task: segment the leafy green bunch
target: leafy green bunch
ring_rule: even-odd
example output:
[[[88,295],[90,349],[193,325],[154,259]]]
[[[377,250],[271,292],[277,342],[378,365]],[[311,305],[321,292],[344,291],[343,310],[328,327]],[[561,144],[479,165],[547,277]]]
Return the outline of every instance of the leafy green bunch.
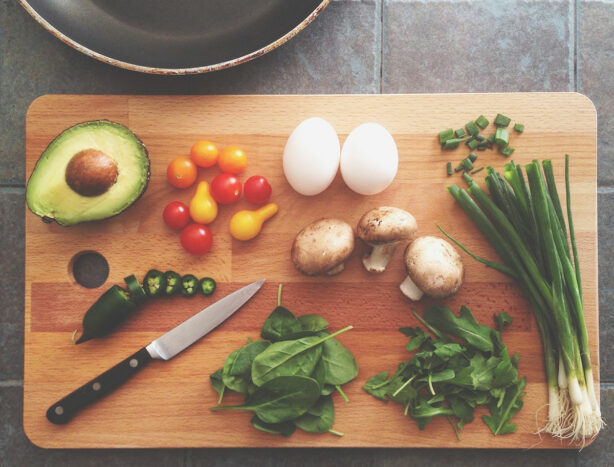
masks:
[[[516,425],[509,421],[522,407],[526,378],[519,378],[517,369],[518,355],[510,358],[506,346],[502,341],[500,332],[478,323],[469,308],[462,305],[459,318],[448,308],[439,306],[429,306],[424,314],[424,318],[413,312],[418,319],[434,337],[418,327],[404,327],[399,330],[410,339],[405,350],[414,353],[408,361],[401,362],[392,376],[384,371],[369,379],[363,387],[366,392],[385,402],[390,400],[403,406],[405,414],[414,419],[421,430],[436,416],[446,416],[460,440],[460,432],[464,425],[473,421],[475,407],[488,406],[491,415],[483,415],[483,420],[495,435],[516,432]],[[496,319],[501,326],[510,322],[508,314],[499,314]]]
[[[210,410],[245,410],[254,412],[251,424],[259,430],[288,437],[299,427],[306,432],[342,434],[332,430],[334,419],[334,406],[331,394],[336,390],[348,401],[340,386],[351,381],[357,376],[358,366],[352,353],[335,337],[353,327],[349,326],[332,334],[328,330],[328,322],[316,314],[297,316],[281,305],[281,284],[278,305],[264,322],[261,332],[262,340],[253,341],[231,353],[226,359],[223,367],[209,376],[213,388],[219,395],[218,405],[222,402],[225,391],[230,390],[247,395],[244,404],[236,406],[217,406]]]

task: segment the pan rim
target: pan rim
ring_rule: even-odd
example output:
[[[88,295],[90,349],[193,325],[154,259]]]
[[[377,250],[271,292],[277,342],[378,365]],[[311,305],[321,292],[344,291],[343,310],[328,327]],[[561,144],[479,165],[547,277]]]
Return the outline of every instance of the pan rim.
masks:
[[[140,65],[112,58],[91,49],[79,43],[57,29],[43,17],[29,4],[28,0],[18,0],[22,7],[43,27],[61,41],[78,51],[90,57],[111,65],[128,70],[152,74],[167,75],[181,75],[200,74],[229,68],[250,61],[263,55],[282,45],[294,37],[316,18],[329,4],[333,0],[321,0],[320,4],[301,22],[285,34],[274,41],[258,49],[236,58],[213,64],[186,68],[169,68]]]

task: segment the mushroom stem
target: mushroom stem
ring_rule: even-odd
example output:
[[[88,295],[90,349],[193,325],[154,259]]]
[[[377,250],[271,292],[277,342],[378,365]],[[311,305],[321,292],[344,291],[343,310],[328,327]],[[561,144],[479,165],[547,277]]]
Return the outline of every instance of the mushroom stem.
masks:
[[[329,270],[324,273],[329,276],[330,276],[338,274],[344,270],[344,263],[340,263],[340,264]]]
[[[405,279],[400,285],[400,289],[405,296],[411,300],[415,301],[419,301],[425,293],[412,281],[408,274]]]
[[[363,265],[368,272],[375,273],[379,273],[384,272],[396,249],[398,243],[392,243],[377,245],[371,245],[372,247],[371,251],[365,254],[362,259]]]

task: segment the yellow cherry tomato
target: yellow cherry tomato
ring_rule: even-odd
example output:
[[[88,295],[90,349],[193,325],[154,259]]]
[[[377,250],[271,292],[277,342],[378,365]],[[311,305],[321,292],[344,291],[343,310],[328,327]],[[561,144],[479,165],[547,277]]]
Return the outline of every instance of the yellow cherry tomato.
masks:
[[[274,203],[270,203],[255,211],[245,210],[240,211],[234,214],[230,221],[229,228],[231,234],[235,239],[244,241],[249,240],[255,237],[260,233],[263,223],[277,213],[279,207]]]
[[[213,143],[209,141],[198,141],[191,146],[190,158],[197,166],[202,167],[210,167],[214,165],[217,161],[219,152],[217,146]]]
[[[219,155],[218,161],[218,165],[222,171],[226,173],[237,174],[241,172],[245,169],[247,162],[247,158],[245,152],[239,148],[234,146],[228,146],[223,148]]]
[[[189,209],[190,215],[194,222],[201,224],[209,224],[215,219],[218,213],[218,208],[217,204],[211,195],[209,185],[206,181],[203,181],[198,184],[196,192],[190,203]]]

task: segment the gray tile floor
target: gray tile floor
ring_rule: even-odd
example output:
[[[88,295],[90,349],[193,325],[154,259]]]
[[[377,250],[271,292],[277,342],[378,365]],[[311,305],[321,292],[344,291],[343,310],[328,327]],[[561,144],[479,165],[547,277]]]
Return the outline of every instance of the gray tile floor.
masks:
[[[24,119],[27,107],[34,98],[45,93],[143,93],[148,94],[231,93],[378,93],[512,91],[579,91],[589,96],[597,106],[599,122],[599,220],[602,404],[606,418],[614,421],[614,288],[612,284],[614,261],[610,254],[614,245],[614,106],[614,1],[431,0],[335,0],[313,24],[282,48],[240,67],[207,75],[183,77],[150,76],[116,69],[82,56],[41,29],[14,0],[0,0],[0,183],[0,260],[5,284],[0,288],[0,414],[0,465],[235,465],[266,464],[386,466],[408,465],[419,462],[426,465],[614,465],[613,429],[607,427],[595,443],[580,453],[561,451],[542,452],[451,450],[291,450],[44,451],[32,445],[22,433],[23,286],[23,279]]]

